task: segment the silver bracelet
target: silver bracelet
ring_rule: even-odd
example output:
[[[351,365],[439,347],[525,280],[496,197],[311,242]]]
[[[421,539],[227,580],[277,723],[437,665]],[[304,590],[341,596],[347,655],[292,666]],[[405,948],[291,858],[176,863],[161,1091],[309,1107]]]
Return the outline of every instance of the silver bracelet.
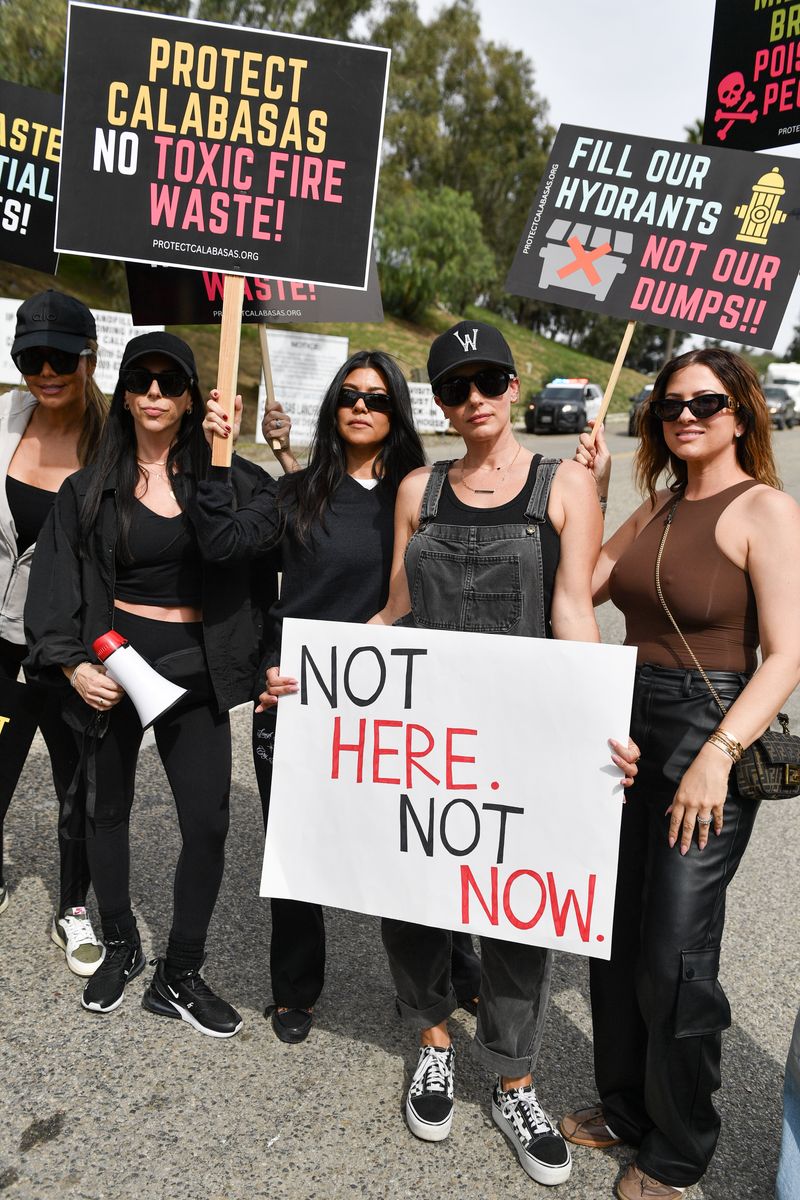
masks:
[[[80,662],[74,669],[70,677],[70,685],[74,688],[76,688],[76,677],[81,667],[88,664],[85,662]]]

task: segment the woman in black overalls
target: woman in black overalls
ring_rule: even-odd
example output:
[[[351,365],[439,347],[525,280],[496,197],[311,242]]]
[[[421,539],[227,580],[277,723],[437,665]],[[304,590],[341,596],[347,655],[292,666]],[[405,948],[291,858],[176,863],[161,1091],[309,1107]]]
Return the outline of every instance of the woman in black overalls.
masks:
[[[437,404],[444,409],[467,447],[462,459],[411,472],[398,491],[390,600],[375,621],[388,624],[404,617],[420,627],[596,642],[600,639],[591,604],[591,572],[601,544],[602,518],[596,495],[572,464],[536,457],[514,439],[510,409],[520,390],[510,349],[497,329],[479,322],[462,322],[435,339],[427,365]],[[481,941],[483,966],[475,1046],[478,1058],[500,1076],[492,1100],[493,1119],[511,1141],[526,1172],[540,1183],[555,1184],[567,1180],[571,1167],[570,1149],[538,1103],[530,1074],[540,1046],[549,987],[551,954],[543,948],[483,937]],[[383,936],[403,1015],[421,1030],[420,1058],[406,1098],[406,1118],[413,1133],[424,1140],[439,1141],[451,1130],[453,1100],[453,1051],[445,1022],[456,1006],[449,973],[449,933],[385,918]],[[636,751],[618,746],[614,760],[631,778]]]

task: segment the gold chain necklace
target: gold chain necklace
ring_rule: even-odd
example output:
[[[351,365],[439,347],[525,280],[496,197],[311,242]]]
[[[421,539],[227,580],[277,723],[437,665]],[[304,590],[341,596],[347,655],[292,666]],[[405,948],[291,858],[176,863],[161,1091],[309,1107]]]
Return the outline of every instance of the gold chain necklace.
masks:
[[[171,493],[173,490],[171,478],[167,475],[156,471],[151,472],[145,470],[145,475],[149,477],[151,475],[157,479],[165,482]],[[136,459],[137,463],[140,467],[152,467],[157,466],[165,469],[168,460],[148,462]]]
[[[501,486],[510,470],[513,466],[522,448],[521,442],[517,447],[516,453],[504,469],[501,477],[497,482],[496,488],[489,489],[472,487],[466,480],[464,473],[464,459],[461,460],[460,471],[461,476],[460,481],[466,488],[475,494],[494,494],[497,489]],[[500,471],[502,467],[497,467],[496,470]]]

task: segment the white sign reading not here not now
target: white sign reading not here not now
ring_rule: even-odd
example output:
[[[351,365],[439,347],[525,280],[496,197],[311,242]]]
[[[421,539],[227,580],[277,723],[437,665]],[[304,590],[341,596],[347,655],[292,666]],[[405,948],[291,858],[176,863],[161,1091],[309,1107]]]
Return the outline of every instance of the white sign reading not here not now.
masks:
[[[261,894],[295,899],[605,958],[610,956],[622,796],[620,773],[611,762],[607,738],[627,739],[636,651],[632,648],[488,635],[287,619],[283,629],[281,672],[300,681],[299,694],[280,700]]]

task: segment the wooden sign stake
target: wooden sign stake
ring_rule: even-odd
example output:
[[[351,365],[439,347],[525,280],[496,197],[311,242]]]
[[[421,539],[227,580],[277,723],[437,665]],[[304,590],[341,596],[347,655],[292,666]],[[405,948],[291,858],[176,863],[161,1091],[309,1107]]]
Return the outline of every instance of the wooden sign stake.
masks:
[[[233,417],[237,386],[245,276],[224,275],[223,301],[217,383],[221,405]],[[212,450],[212,465],[227,467],[231,465],[233,449],[233,438],[224,438],[214,435]]]
[[[599,427],[603,423],[615,389],[636,325],[636,321],[628,321],[605,391],[599,413],[594,423],[591,436],[591,443],[594,444]]]
[[[259,335],[263,373],[266,393],[265,408],[275,399],[268,345],[267,326],[262,323],[259,327]],[[276,451],[281,450],[281,441],[274,437],[271,441],[271,450]]]

